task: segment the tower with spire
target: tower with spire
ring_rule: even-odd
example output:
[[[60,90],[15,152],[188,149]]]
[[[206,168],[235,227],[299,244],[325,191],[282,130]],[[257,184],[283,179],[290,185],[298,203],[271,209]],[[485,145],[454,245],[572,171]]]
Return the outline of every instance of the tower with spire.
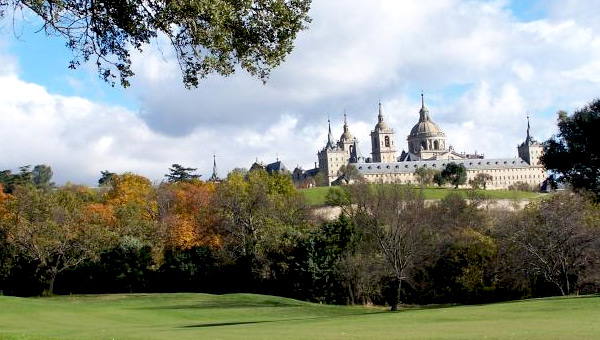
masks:
[[[528,112],[527,117],[527,124],[526,137],[523,143],[517,146],[519,158],[523,159],[527,163],[532,166],[536,166],[540,165],[539,160],[542,154],[543,150],[542,144],[537,141],[531,136],[530,131],[530,118]]]
[[[332,133],[330,120],[328,118],[328,132],[327,141],[325,147],[318,152],[319,167],[319,172],[323,174],[326,180],[328,186],[340,176],[340,168],[348,164],[350,160],[351,155],[356,148],[356,141],[349,129],[346,113],[344,115],[344,119],[343,132],[338,141],[335,141]]]
[[[216,161],[216,156],[217,155],[213,154],[213,167],[212,174],[208,181],[213,182],[220,182],[220,178],[218,177]]]
[[[378,109],[378,121],[374,129],[371,133],[372,155],[372,161],[378,163],[380,162],[385,163],[397,162],[396,156],[395,141],[394,130],[388,126],[384,119],[382,106],[379,102]]]

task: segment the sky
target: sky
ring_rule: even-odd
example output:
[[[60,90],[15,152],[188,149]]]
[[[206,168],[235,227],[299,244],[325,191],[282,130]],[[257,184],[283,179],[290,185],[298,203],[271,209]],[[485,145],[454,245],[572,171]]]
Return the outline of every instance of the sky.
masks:
[[[406,145],[406,137],[418,120],[422,90],[433,121],[439,125],[456,151],[483,153],[486,158],[517,156],[516,146],[525,138],[528,113],[531,118],[531,134],[543,142],[556,133],[556,111],[572,112],[600,96],[600,0],[491,1],[439,0],[313,0],[309,29],[300,33],[293,51],[279,68],[275,69],[266,84],[240,71],[229,77],[209,76],[196,89],[186,90],[169,44],[158,41],[132,56],[135,75],[129,88],[112,87],[100,80],[94,65],[83,65],[75,70],[68,69],[71,53],[61,38],[45,36],[36,18],[26,13],[13,21],[9,16],[0,22],[0,167],[16,171],[23,165],[47,164],[53,168],[55,182],[95,185],[103,169],[118,173],[132,171],[155,181],[162,181],[172,163],[197,168],[204,179],[211,176],[214,153],[221,178],[234,168],[249,168],[256,159],[267,163],[279,159],[289,168],[312,168],[327,139],[327,118],[336,137],[341,136],[344,112],[364,154],[370,153],[369,133],[377,122],[377,106],[381,102],[386,120],[395,130],[399,154]]]

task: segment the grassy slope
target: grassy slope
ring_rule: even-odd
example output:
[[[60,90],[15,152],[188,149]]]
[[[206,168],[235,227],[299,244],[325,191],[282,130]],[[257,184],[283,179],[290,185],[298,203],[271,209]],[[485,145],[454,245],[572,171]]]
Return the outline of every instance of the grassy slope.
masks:
[[[529,200],[537,198],[544,194],[532,192],[501,190],[478,190],[477,192],[484,195],[489,198],[494,199],[513,199],[520,200],[529,199]],[[305,196],[311,206],[320,206],[325,205],[326,200],[326,196],[330,188],[331,187],[312,187],[314,188],[301,189],[301,191]],[[470,189],[457,189],[433,187],[422,188],[425,199],[441,199],[450,193],[457,193],[465,197]],[[415,190],[421,190],[421,188],[415,187]]]
[[[219,296],[199,294],[153,294],[149,295],[113,295],[43,298],[26,298],[0,297],[0,339],[312,339],[536,339],[591,339],[600,337],[600,297],[589,297],[544,299],[476,306],[465,306],[403,311],[399,313],[392,313],[376,308],[316,305],[283,298],[242,294],[235,294]]]

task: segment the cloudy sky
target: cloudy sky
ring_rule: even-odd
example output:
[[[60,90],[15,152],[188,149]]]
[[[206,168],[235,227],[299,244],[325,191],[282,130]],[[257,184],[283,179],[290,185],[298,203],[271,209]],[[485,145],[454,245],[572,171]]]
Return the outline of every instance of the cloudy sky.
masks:
[[[295,49],[283,66],[274,71],[266,86],[242,72],[228,78],[210,77],[196,89],[186,91],[168,45],[148,46],[143,55],[134,55],[135,77],[130,88],[112,88],[99,79],[92,64],[74,71],[67,68],[71,56],[62,40],[39,33],[35,19],[26,15],[15,22],[5,19],[0,26],[0,169],[17,169],[20,165],[50,164],[58,183],[73,182],[94,185],[102,169],[118,172],[132,171],[160,181],[173,162],[196,168],[206,177],[211,176],[213,152],[222,176],[235,167],[249,167],[256,158],[269,163],[279,157],[290,169],[298,165],[308,170],[317,159],[315,154],[326,143],[327,117],[331,118],[334,135],[342,134],[343,112],[347,113],[351,132],[360,140],[363,153],[370,153],[369,134],[377,120],[377,103],[381,101],[386,119],[395,128],[397,144],[405,147],[406,136],[417,120],[422,89],[433,120],[446,132],[447,140],[458,151],[485,153],[486,157],[516,157],[516,145],[524,139],[527,112],[531,117],[532,135],[542,141],[555,133],[556,110],[563,109],[571,112],[600,96],[600,0],[482,1],[446,0],[313,0],[310,29],[300,34]]]

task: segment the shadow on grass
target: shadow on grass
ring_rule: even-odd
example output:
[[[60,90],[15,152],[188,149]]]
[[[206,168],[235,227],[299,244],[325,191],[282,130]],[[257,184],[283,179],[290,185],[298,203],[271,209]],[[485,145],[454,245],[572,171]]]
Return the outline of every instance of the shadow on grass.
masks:
[[[233,326],[251,324],[271,323],[286,322],[294,321],[315,320],[323,320],[339,318],[351,316],[356,316],[373,315],[385,313],[390,313],[387,311],[378,311],[374,312],[370,312],[347,314],[342,315],[326,316],[311,317],[301,318],[292,318],[269,320],[248,321],[230,322],[204,323],[189,325],[177,327],[180,328],[203,328],[214,327]]]

